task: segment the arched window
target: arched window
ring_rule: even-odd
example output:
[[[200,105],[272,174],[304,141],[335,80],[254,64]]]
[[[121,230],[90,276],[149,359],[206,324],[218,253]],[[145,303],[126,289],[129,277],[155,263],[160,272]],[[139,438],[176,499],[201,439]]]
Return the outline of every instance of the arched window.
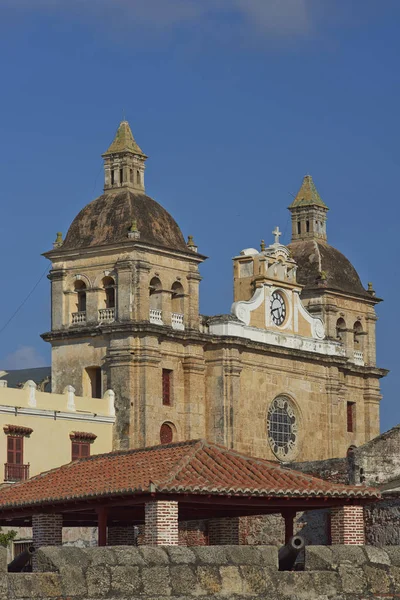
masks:
[[[300,234],[301,232],[301,223],[299,220],[297,223],[297,233]]]
[[[86,312],[86,284],[81,280],[77,280],[74,285],[75,291],[77,294],[77,300],[76,307],[78,312]]]
[[[137,179],[137,184],[139,184],[140,186],[141,182],[141,177],[140,172],[138,169],[136,173]]]
[[[115,173],[113,169],[111,171],[111,184],[114,185],[115,183]]]
[[[356,321],[354,324],[353,328],[354,344],[355,349],[361,349],[362,345],[362,336],[363,330],[362,325],[360,321]]]
[[[308,233],[310,230],[310,223],[307,219],[306,224],[306,232]]]
[[[172,285],[171,308],[171,312],[177,314],[183,314],[184,310],[184,291],[183,287],[181,283],[177,281]]]
[[[109,276],[105,276],[102,281],[103,287],[105,294],[104,303],[105,301],[105,308],[109,309],[111,308],[115,308],[115,282],[113,278]]]
[[[124,176],[123,169],[121,169],[119,170],[120,178],[120,184],[122,184],[124,180]]]
[[[102,371],[100,367],[93,366],[91,367],[87,367],[84,372],[84,386],[83,386],[85,394],[93,398],[102,398]]]
[[[160,429],[160,441],[163,445],[172,443],[173,441],[174,435],[174,431],[172,425],[172,424],[167,423],[163,423]]]
[[[161,296],[162,289],[161,282],[158,277],[153,277],[150,282],[149,295],[150,293],[150,309],[161,310],[162,306],[162,294]]]
[[[134,178],[133,169],[130,169],[130,182],[133,183],[134,183]]]
[[[342,317],[337,320],[336,327],[336,336],[338,340],[343,342],[345,341],[345,337],[346,325],[345,321]]]

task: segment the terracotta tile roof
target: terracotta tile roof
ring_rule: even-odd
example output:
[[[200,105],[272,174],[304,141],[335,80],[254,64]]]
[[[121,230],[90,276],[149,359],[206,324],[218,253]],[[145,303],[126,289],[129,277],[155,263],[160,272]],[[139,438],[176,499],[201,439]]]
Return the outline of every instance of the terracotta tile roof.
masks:
[[[135,450],[119,451],[78,460],[57,468],[0,491],[0,512],[11,507],[26,507],[34,505],[131,494],[143,492],[210,494],[303,498],[307,497],[372,499],[380,497],[379,491],[372,488],[349,486],[327,482],[263,459],[257,459],[203,440],[197,440]]]

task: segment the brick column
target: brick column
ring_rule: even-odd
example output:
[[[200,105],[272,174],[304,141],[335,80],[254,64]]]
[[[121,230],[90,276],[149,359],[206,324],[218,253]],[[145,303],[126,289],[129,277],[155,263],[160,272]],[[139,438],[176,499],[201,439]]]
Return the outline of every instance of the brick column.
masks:
[[[344,506],[331,509],[331,536],[332,544],[357,545],[365,545],[365,537],[363,511],[363,506]]]
[[[126,526],[112,526],[108,527],[107,545],[110,546],[131,546],[136,545],[136,528],[130,524]]]
[[[63,519],[62,515],[56,514],[37,514],[32,516],[32,531],[33,545],[36,550],[44,546],[62,546],[62,531]],[[33,566],[33,570],[36,570],[36,563],[35,559],[36,555],[35,553],[32,558]]]
[[[209,545],[240,545],[240,518],[236,517],[234,518],[211,519],[208,524],[209,536]]]
[[[162,545],[178,545],[179,541],[178,526],[178,502],[174,501],[152,501],[145,504],[145,545],[155,546]]]

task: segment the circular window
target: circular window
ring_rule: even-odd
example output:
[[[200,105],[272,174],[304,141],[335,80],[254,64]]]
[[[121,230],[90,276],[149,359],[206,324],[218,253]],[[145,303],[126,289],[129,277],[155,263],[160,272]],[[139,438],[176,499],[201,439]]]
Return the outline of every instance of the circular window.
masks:
[[[160,429],[160,438],[161,444],[167,444],[172,443],[173,439],[173,430],[171,426],[167,423],[163,423]]]
[[[268,431],[268,437],[271,448],[276,457],[281,460],[289,460],[295,456],[298,438],[298,423],[297,412],[292,402],[286,396],[278,396],[272,403],[268,411],[267,423]]]

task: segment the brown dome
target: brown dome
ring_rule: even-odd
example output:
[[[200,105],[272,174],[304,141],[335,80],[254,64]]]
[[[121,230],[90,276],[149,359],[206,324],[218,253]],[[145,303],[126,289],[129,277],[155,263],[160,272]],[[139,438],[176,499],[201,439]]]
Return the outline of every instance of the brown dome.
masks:
[[[306,288],[316,288],[317,281],[321,279],[321,272],[325,272],[327,286],[328,288],[351,294],[362,296],[371,298],[369,293],[364,289],[358,274],[353,266],[347,258],[340,252],[324,241],[315,239],[313,240],[301,240],[293,242],[288,246],[294,259],[298,265],[297,277],[297,281]]]
[[[155,245],[188,252],[188,248],[180,229],[176,222],[166,210],[154,200],[142,193],[125,190],[118,193],[106,193],[99,197],[83,208],[71,224],[62,247],[67,249],[99,246],[127,241],[127,234],[134,220],[137,224],[137,228],[140,233],[140,241]]]

